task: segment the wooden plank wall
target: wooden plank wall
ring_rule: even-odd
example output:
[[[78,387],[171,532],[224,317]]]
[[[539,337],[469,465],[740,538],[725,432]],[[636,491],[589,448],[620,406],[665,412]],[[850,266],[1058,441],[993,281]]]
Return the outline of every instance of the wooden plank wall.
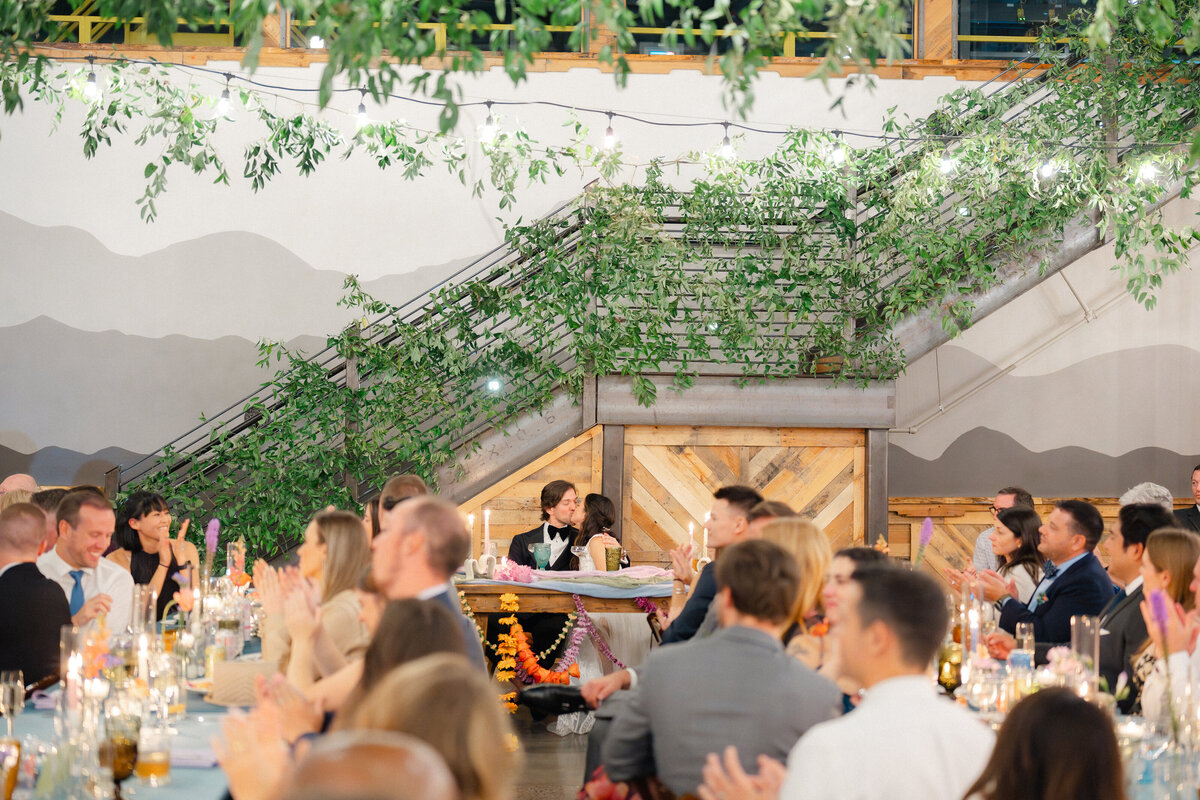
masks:
[[[666,551],[687,540],[689,522],[694,524],[698,542],[706,511],[710,508],[714,489],[726,484],[747,484],[759,489],[768,498],[783,501],[824,527],[835,549],[862,540],[865,523],[865,431],[852,429],[696,427],[678,426],[627,426],[625,432],[622,530],[626,547],[635,563],[667,563]]]
[[[472,554],[477,557],[480,553],[483,527],[483,510],[491,510],[491,538],[497,543],[498,555],[505,555],[511,538],[540,524],[540,493],[543,486],[552,480],[563,479],[575,484],[580,500],[588,493],[601,491],[601,477],[603,436],[601,426],[597,425],[523,467],[459,506],[461,513],[475,515]]]

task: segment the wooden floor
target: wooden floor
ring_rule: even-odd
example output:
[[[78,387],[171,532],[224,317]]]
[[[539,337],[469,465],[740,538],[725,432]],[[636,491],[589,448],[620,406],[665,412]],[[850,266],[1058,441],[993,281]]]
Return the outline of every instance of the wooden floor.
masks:
[[[587,735],[571,735],[562,737],[548,731],[544,722],[532,723],[527,708],[521,707],[514,718],[514,723],[525,757],[524,771],[515,791],[515,800],[574,800],[582,785],[588,739]]]

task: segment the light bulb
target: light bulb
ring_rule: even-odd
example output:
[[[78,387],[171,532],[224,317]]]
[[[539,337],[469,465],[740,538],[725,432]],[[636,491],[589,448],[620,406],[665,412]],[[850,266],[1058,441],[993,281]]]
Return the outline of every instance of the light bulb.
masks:
[[[1060,168],[1058,164],[1053,160],[1049,160],[1044,162],[1039,169],[1039,173],[1042,178],[1047,180],[1051,179],[1057,175]]]
[[[326,46],[325,41],[320,36],[314,35],[309,39],[309,49],[324,49]]]
[[[101,93],[95,73],[93,69],[89,74],[83,90],[83,97],[90,102],[95,102],[100,98]]]
[[[497,135],[498,130],[491,109],[491,102],[486,103],[488,110],[486,119],[480,130],[480,140],[482,145],[489,145],[493,143]]]
[[[229,113],[231,108],[230,95],[230,91],[227,86],[223,91],[216,105],[216,113],[218,117],[226,117]]]
[[[606,130],[603,147],[606,151],[610,151],[614,149],[617,143],[617,137],[611,124]]]
[[[730,160],[734,158],[735,154],[729,134],[729,124],[724,122],[724,135],[718,153],[719,157],[726,160]]]
[[[961,216],[965,217],[969,217],[971,214],[969,207],[965,206],[961,206],[957,208],[957,213]]]
[[[950,175],[956,170],[957,164],[957,160],[947,156],[941,159],[939,166],[941,172],[946,175]]]
[[[359,104],[356,116],[356,125],[359,130],[371,124],[364,101]]]
[[[1159,172],[1157,166],[1152,162],[1146,162],[1139,167],[1138,178],[1140,182],[1152,182],[1157,179]]]
[[[836,165],[840,165],[845,163],[847,159],[847,154],[845,148],[839,144],[831,151],[831,161]]]
[[[486,382],[486,387],[489,392],[497,393],[502,389],[502,384],[500,380],[496,378],[491,378]]]

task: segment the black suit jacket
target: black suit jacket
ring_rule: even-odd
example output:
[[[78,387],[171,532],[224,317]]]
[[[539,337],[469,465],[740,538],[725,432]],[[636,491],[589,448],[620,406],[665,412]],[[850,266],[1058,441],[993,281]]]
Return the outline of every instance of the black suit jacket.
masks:
[[[1113,585],[1100,561],[1092,553],[1088,553],[1056,578],[1046,591],[1045,600],[1032,611],[1018,600],[1010,598],[1001,609],[999,627],[1012,634],[1017,622],[1033,622],[1035,640],[1041,642],[1061,642],[1070,640],[1070,617],[1074,615],[1099,615],[1113,599]]]
[[[1140,586],[1131,594],[1114,601],[1101,617],[1101,630],[1099,672],[1106,680],[1110,692],[1115,692],[1118,678],[1121,672],[1125,672],[1128,680],[1132,681],[1133,674],[1132,659],[1149,637],[1139,606],[1145,595]],[[1126,699],[1119,702],[1122,711],[1127,714],[1137,701],[1136,692],[1130,692]]]
[[[507,559],[536,570],[536,562],[533,555],[527,547],[531,544],[543,543],[548,541],[544,535],[544,524],[512,538]],[[564,548],[558,559],[548,565],[547,570],[562,571],[570,569],[570,562],[573,556],[569,548],[578,542],[579,531],[572,527],[568,526],[567,531],[571,538],[568,546]]]
[[[22,670],[25,684],[33,683],[59,671],[59,644],[61,627],[71,623],[69,605],[61,586],[42,575],[34,562],[14,565],[0,577],[0,670]]]
[[[1184,509],[1176,510],[1174,514],[1179,525],[1185,529],[1200,532],[1200,511],[1194,503],[1192,506]]]

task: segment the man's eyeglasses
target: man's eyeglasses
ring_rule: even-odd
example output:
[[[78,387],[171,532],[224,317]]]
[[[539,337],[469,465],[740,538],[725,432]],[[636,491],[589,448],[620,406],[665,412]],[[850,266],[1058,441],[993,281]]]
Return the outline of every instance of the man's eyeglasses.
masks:
[[[998,515],[999,511],[1004,510],[994,505],[990,505],[989,509],[993,516]]]

